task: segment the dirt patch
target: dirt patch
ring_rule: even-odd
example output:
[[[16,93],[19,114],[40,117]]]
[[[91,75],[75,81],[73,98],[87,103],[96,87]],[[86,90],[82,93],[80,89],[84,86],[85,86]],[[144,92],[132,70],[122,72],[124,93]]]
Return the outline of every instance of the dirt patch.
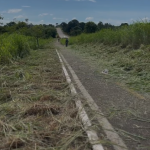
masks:
[[[41,116],[45,115],[49,115],[47,114],[52,113],[54,115],[55,115],[59,114],[60,110],[60,107],[58,107],[54,105],[55,106],[49,106],[42,104],[35,104],[34,106],[29,109],[25,112],[25,115],[43,115]]]

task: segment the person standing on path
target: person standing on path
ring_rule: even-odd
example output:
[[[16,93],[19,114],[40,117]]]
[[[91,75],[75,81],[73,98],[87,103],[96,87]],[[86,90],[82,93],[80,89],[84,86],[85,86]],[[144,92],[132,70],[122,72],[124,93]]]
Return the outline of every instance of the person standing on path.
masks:
[[[65,42],[66,44],[66,48],[68,45],[68,38],[67,37]]]

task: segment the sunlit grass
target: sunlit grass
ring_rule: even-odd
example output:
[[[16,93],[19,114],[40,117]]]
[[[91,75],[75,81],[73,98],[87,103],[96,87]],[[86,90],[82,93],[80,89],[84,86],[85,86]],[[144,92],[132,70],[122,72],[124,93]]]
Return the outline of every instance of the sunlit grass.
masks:
[[[75,44],[88,43],[92,42],[93,43],[103,43],[107,45],[121,45],[122,47],[126,47],[129,45],[130,45],[134,48],[139,48],[141,44],[148,45],[150,44],[150,23],[148,22],[136,22],[128,26],[124,26],[119,28],[113,29],[105,29],[101,30],[98,32],[90,34],[86,34],[84,33],[80,35],[75,37],[71,37],[69,40],[69,44]]]
[[[98,44],[90,43],[91,44],[85,43],[87,44],[81,44],[77,45],[75,44],[71,46],[74,50],[82,54],[89,62],[90,63],[92,62],[93,64],[97,69],[100,74],[101,74],[103,70],[107,69],[109,74],[104,76],[110,78],[117,80],[115,82],[119,82],[137,91],[146,93],[150,93],[150,81],[149,83],[150,77],[150,54],[149,47],[143,46],[139,47],[141,48],[135,50],[130,48],[120,48],[120,46],[110,46],[102,44]]]
[[[39,39],[39,43],[40,47],[37,46],[36,39],[33,37],[26,36],[18,34],[2,34],[4,35],[0,35],[0,63],[4,64],[7,63],[11,62],[12,59],[21,58],[22,58],[30,54],[30,51],[31,49],[44,48],[44,45],[52,40],[53,39]]]

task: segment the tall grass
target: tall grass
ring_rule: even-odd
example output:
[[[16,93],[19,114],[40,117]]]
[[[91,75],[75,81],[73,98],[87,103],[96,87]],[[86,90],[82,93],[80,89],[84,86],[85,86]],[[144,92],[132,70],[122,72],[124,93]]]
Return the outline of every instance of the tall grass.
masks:
[[[91,34],[86,34],[84,33],[80,35],[75,37],[71,37],[69,41],[69,44],[73,44],[90,43],[103,43],[109,45],[120,45],[124,47],[128,46],[129,45],[133,47],[134,48],[139,48],[141,44],[145,45],[149,45],[150,43],[150,23],[148,22],[136,22],[128,26],[125,26],[114,29],[104,29],[98,32]]]
[[[7,35],[9,34],[4,34],[0,36],[0,42],[1,40],[0,47],[0,63],[5,63],[10,62],[10,59],[14,58],[21,57],[21,58],[29,54],[30,50],[30,46],[29,46],[27,37],[23,36],[24,35],[15,34]]]
[[[6,34],[0,35],[0,63],[2,64],[9,63],[12,59],[21,58],[25,57],[26,56],[30,53],[30,49],[32,49],[43,48],[44,46],[50,39],[39,39],[39,43],[40,47],[38,47],[37,42],[36,44],[36,39],[34,37],[26,36],[18,34],[14,33],[16,34]]]
[[[28,36],[27,39],[28,37],[28,42],[31,49],[35,50],[39,48],[44,48],[44,47],[48,42],[52,41],[52,38],[46,39],[44,39],[40,38],[39,41],[39,46],[38,48],[37,39],[36,41],[35,37]]]
[[[105,29],[95,33],[91,34],[82,34],[78,36],[69,38],[69,45],[71,45],[74,50],[78,51],[88,58],[88,59],[93,61],[92,63],[98,64],[97,68],[101,73],[106,67],[109,71],[109,75],[114,79],[116,79],[124,85],[126,85],[131,88],[138,91],[146,93],[145,95],[150,92],[150,36],[150,22],[137,22],[127,26],[121,27],[114,29]]]

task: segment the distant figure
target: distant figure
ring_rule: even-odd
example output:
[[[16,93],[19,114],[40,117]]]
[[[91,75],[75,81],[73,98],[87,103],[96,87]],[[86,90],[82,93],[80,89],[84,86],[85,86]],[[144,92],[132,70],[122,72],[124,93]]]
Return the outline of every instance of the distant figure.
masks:
[[[66,48],[68,45],[68,38],[66,38],[66,43],[65,41],[66,44]]]
[[[58,36],[58,41],[59,43],[60,39]]]

